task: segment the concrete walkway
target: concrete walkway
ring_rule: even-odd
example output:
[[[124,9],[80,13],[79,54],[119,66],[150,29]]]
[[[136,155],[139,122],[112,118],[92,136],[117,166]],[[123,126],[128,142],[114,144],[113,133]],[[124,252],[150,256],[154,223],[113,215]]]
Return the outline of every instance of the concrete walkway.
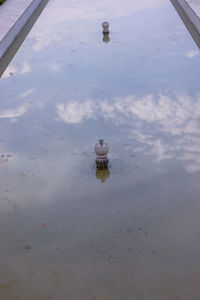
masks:
[[[14,25],[28,7],[31,4],[32,0],[6,0],[6,2],[2,5],[0,7],[0,42],[4,38]]]
[[[200,1],[198,0],[186,0],[186,1],[188,4],[199,17],[200,17]]]
[[[12,46],[15,41],[35,12],[42,4],[46,2],[46,0],[7,0],[4,4],[0,6],[0,64],[4,57]]]

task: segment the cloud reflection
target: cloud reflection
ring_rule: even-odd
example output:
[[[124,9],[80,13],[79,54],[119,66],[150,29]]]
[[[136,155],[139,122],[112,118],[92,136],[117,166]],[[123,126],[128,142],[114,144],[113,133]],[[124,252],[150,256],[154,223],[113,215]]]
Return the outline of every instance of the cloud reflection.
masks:
[[[200,54],[199,50],[191,50],[187,52],[186,51],[185,56],[189,58],[193,58],[199,55]]]
[[[25,114],[27,110],[28,109],[24,106],[22,106],[16,109],[10,110],[6,110],[2,112],[0,112],[0,118],[14,118],[19,117]]]
[[[29,89],[27,90],[21,94],[20,93],[19,98],[25,98],[29,96],[35,92],[35,89]]]
[[[128,125],[127,134],[130,139],[134,139],[138,144],[138,149],[149,155],[150,154],[154,155],[157,161],[174,158],[186,161],[185,169],[189,172],[193,172],[200,171],[200,125],[199,121],[200,115],[200,95],[193,97],[186,94],[175,94],[171,97],[167,95],[161,94],[156,96],[149,94],[138,99],[134,94],[123,98],[115,98],[112,102],[104,101],[97,101],[87,100],[81,104],[75,101],[67,104],[58,104],[57,110],[60,120],[70,124],[77,124],[90,119],[94,119],[100,117],[115,124],[117,126]],[[136,146],[135,151],[138,151]]]
[[[81,104],[77,102],[71,102],[66,105],[60,104],[57,105],[58,114],[61,119],[67,123],[77,124],[82,122],[85,119],[89,119],[93,118],[94,114],[94,103],[90,101],[87,101]]]

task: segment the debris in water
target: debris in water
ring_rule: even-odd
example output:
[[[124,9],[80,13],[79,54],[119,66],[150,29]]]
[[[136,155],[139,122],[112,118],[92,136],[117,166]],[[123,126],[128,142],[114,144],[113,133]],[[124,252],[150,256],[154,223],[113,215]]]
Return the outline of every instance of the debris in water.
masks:
[[[23,248],[26,250],[31,250],[32,248],[32,247],[28,245]]]

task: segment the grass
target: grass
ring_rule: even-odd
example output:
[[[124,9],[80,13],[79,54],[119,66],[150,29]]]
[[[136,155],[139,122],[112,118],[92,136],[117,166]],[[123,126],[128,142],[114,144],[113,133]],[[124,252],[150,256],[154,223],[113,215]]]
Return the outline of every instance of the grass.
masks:
[[[0,0],[0,5],[4,3],[6,0]]]

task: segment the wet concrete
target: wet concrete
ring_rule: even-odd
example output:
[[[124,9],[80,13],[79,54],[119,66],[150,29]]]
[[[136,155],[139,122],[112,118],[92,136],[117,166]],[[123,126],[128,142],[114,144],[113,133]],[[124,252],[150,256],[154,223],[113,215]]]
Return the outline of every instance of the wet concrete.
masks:
[[[0,197],[0,298],[6,300],[17,299],[24,300],[47,299],[146,300],[193,300],[199,298],[199,258],[200,244],[199,239],[200,181],[200,125],[199,50],[169,1],[125,1],[123,6],[118,2],[69,1],[57,0],[49,3],[1,78],[0,83],[1,98],[0,105]],[[99,138],[103,138],[110,146],[108,172],[96,173],[94,145]],[[110,24],[110,42],[102,42],[102,23],[106,19]]]

